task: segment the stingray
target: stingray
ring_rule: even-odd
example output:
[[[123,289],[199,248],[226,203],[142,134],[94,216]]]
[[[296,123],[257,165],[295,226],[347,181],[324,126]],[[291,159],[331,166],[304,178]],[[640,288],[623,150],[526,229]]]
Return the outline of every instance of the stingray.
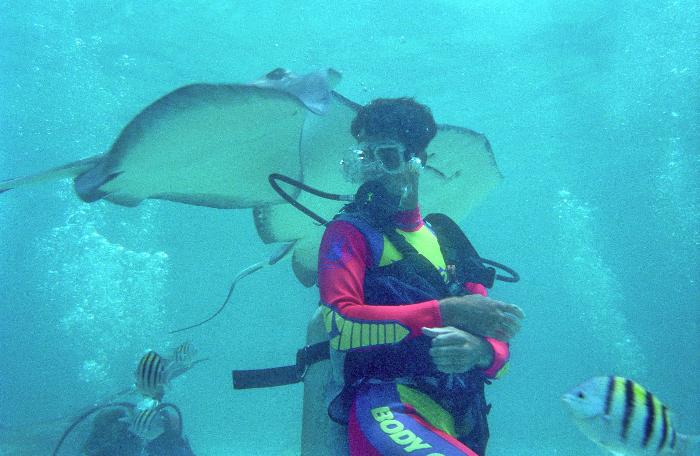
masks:
[[[323,230],[319,225],[281,198],[268,183],[268,175],[278,173],[329,193],[354,194],[355,186],[343,180],[339,164],[343,152],[356,142],[350,133],[350,123],[360,106],[332,89],[340,81],[340,73],[331,69],[300,75],[278,68],[258,80],[245,84],[192,84],[173,90],[143,109],[125,126],[107,152],[70,163],[30,176],[0,182],[0,193],[24,185],[72,177],[77,195],[85,202],[104,200],[132,208],[146,199],[158,199],[222,209],[253,209],[256,231],[264,243],[291,242],[293,272],[303,285],[312,286],[316,280],[317,252]],[[486,136],[465,128],[441,124],[427,151],[428,161],[421,183],[423,213],[444,212],[458,219],[462,218],[502,179]],[[343,206],[342,202],[325,200],[290,187],[289,191],[295,199],[328,220]]]

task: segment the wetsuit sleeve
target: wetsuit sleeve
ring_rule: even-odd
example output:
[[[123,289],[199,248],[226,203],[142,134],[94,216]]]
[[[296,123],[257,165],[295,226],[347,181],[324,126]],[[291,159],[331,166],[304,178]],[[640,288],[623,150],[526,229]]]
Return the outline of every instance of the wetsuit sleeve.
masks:
[[[486,341],[491,345],[493,352],[493,361],[491,365],[482,372],[489,378],[499,378],[507,372],[507,370],[509,359],[509,347],[508,343],[493,338],[485,337]]]
[[[410,339],[421,335],[421,328],[442,326],[442,320],[437,301],[433,300],[407,305],[370,305],[364,302],[364,282],[366,270],[371,264],[371,256],[365,237],[351,224],[344,221],[335,221],[328,226],[324,234],[319,252],[318,281],[322,304],[326,306],[326,327],[331,337],[340,336],[339,350],[348,349],[399,342],[404,339]]]
[[[484,374],[485,375],[490,378],[498,378],[506,373],[510,354],[509,353],[509,344],[505,342],[492,338],[486,337],[486,341],[491,345],[493,354],[493,362],[488,368],[483,370]],[[487,290],[482,284],[467,282],[463,286],[473,294],[480,294],[487,297]]]

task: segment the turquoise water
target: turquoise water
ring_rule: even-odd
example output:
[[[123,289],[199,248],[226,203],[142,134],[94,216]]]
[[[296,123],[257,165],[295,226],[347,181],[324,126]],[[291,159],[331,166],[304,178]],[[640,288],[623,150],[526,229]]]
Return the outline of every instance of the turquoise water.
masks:
[[[146,105],[174,88],[193,82],[248,82],[281,65],[300,73],[330,66],[344,73],[337,91],[360,104],[377,97],[409,95],[431,106],[438,122],[469,127],[488,136],[505,181],[461,223],[484,256],[499,259],[522,273],[519,285],[497,284],[491,295],[522,306],[528,317],[513,346],[510,373],[487,390],[492,403],[490,456],[600,454],[574,427],[559,404],[559,395],[590,376],[614,373],[633,378],[655,392],[676,414],[681,432],[700,433],[700,370],[699,247],[700,6],[694,1],[621,2],[495,1],[362,1],[333,6],[321,1],[224,2],[81,2],[0,1],[0,180],[27,174],[106,151],[123,126]],[[250,212],[215,210],[165,202],[147,202],[136,208],[78,201],[68,181],[20,189],[0,196],[0,306],[2,312],[0,390],[0,424],[25,432],[34,447],[17,436],[0,438],[0,454],[45,454],[62,430],[33,423],[70,414],[131,383],[135,363],[146,348],[164,350],[189,337],[210,360],[175,381],[167,397],[182,408],[186,433],[198,455],[297,454],[302,391],[299,386],[243,392],[230,389],[230,368],[264,367],[291,362],[318,298],[316,290],[303,288],[295,281],[288,262],[263,271],[238,285],[233,303],[219,319],[180,338],[167,331],[199,319],[221,302],[235,273],[273,251],[257,239]]]

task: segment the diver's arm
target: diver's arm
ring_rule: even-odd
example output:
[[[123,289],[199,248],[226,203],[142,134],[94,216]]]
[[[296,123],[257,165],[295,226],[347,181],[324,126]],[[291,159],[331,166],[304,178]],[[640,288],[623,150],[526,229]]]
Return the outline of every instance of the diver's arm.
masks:
[[[422,327],[431,327],[442,326],[442,320],[436,299],[409,305],[367,305],[364,301],[364,281],[366,268],[371,264],[370,252],[365,238],[352,224],[342,221],[335,221],[328,225],[324,234],[319,252],[318,279],[321,301],[344,318],[363,323],[393,324],[397,323],[409,330],[409,338],[420,336]]]
[[[490,355],[487,360],[483,360],[478,364],[488,378],[497,378],[504,374],[507,370],[507,366],[510,356],[508,343],[503,341],[488,337],[483,337],[483,339],[490,347]],[[467,282],[463,286],[471,294],[478,294],[486,297],[488,294],[487,290],[482,284]]]

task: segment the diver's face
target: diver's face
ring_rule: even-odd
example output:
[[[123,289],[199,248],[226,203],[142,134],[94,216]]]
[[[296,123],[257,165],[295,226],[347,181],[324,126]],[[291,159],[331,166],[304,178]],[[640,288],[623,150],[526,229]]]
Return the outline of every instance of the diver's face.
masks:
[[[358,139],[358,145],[348,151],[348,155],[342,162],[345,175],[351,182],[362,183],[372,180],[380,180],[391,193],[398,195],[405,193],[410,178],[415,177],[416,171],[405,161],[406,147],[402,143],[393,139],[380,137],[372,137],[361,135]]]
[[[406,148],[403,144],[397,141],[389,139],[376,139],[374,140],[363,140],[358,142],[357,148],[363,152],[368,163],[372,163],[385,174],[390,175],[399,174],[403,171]]]

